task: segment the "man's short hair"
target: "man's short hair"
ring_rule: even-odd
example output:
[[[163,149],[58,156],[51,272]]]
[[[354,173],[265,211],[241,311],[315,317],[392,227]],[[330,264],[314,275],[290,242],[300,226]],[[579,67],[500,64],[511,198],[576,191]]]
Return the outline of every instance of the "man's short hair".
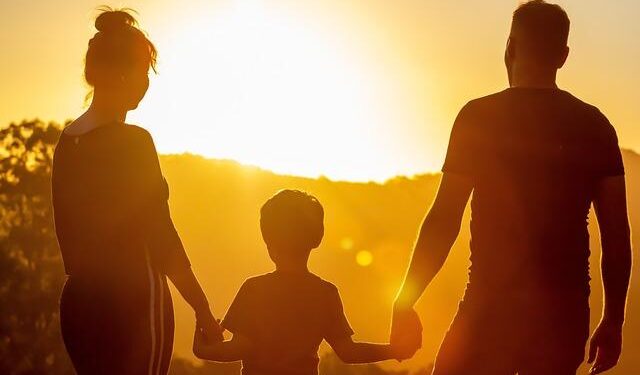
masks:
[[[521,48],[527,51],[531,57],[543,63],[551,63],[556,61],[564,52],[567,45],[570,25],[570,21],[567,14],[562,7],[556,4],[552,4],[548,3],[543,0],[534,0],[521,4],[513,14],[511,30],[511,37],[517,44]]]
[[[324,209],[316,198],[302,191],[289,189],[280,191],[270,198],[262,207],[260,213],[260,224],[263,238],[267,246],[273,246],[304,249],[309,250],[319,246],[324,234]]]

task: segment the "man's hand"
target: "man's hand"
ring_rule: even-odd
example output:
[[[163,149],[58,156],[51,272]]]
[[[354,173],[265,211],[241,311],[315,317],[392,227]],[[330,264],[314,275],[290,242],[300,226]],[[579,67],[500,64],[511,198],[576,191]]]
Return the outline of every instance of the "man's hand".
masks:
[[[594,332],[591,339],[590,343],[588,361],[592,366],[590,370],[590,374],[598,374],[606,371],[617,365],[622,349],[622,324],[609,322],[603,319]]]
[[[396,358],[399,360],[411,358],[422,345],[422,325],[419,316],[413,308],[409,307],[403,307],[395,306],[393,313],[390,341],[391,346],[396,353]]]
[[[224,330],[220,325],[211,312],[208,310],[196,314],[196,331],[201,331],[208,343],[221,342],[224,340],[223,334]]]
[[[409,346],[402,344],[390,344],[390,348],[392,355],[393,359],[397,360],[399,362],[412,358],[415,354],[419,348],[415,345]]]

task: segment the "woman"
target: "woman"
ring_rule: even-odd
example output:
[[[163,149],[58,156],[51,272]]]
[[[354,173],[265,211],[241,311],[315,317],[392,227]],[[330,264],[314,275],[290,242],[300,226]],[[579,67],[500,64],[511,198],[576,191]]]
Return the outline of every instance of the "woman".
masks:
[[[89,43],[85,64],[85,79],[93,88],[93,99],[87,111],[63,130],[55,152],[52,181],[53,199],[56,231],[68,277],[61,298],[61,329],[66,348],[78,374],[167,374],[173,341],[173,309],[166,278],[170,279],[195,312],[197,323],[211,339],[222,340],[221,330],[211,312],[206,298],[190,267],[189,261],[169,215],[167,185],[162,176],[155,148],[149,133],[138,127],[124,124],[127,112],[136,108],[148,88],[148,70],[155,67],[156,51],[153,45],[137,27],[135,19],[125,11],[102,11],[94,23],[98,31]]]

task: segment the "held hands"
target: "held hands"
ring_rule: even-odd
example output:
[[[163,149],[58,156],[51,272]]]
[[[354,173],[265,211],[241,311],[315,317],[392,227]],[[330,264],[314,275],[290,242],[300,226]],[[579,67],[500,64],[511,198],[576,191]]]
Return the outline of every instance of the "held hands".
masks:
[[[211,342],[209,342],[200,328],[196,327],[194,335],[193,346],[192,350],[194,354],[197,358],[204,358],[205,347]]]
[[[208,343],[218,342],[222,342],[224,339],[223,335],[224,329],[220,325],[218,319],[217,321],[210,311],[211,310],[207,310],[196,314],[196,336],[200,331]]]
[[[394,306],[390,339],[391,348],[396,360],[401,361],[413,357],[417,350],[421,348],[422,344],[422,325],[419,317],[415,310],[411,307],[404,307]]]
[[[592,335],[590,343],[588,361],[592,366],[589,373],[595,375],[606,371],[614,367],[618,362],[622,348],[622,324],[608,321],[602,320]]]
[[[224,338],[223,335],[224,329],[219,324],[219,320],[216,320],[210,312],[208,315],[212,320],[208,318],[203,318],[197,317],[192,350],[196,357],[202,359],[206,359],[207,355],[208,347],[213,344],[223,342]]]

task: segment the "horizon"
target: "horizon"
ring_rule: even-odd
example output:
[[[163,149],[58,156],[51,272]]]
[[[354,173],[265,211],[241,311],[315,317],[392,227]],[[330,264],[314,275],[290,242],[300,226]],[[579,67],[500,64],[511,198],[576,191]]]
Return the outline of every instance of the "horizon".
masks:
[[[206,161],[221,162],[226,162],[237,165],[242,168],[255,169],[259,171],[283,177],[301,178],[315,180],[326,180],[330,182],[340,183],[363,184],[371,184],[384,185],[396,179],[403,179],[414,180],[422,177],[442,174],[442,170],[424,171],[409,175],[398,174],[379,180],[350,180],[336,179],[323,175],[311,176],[281,172],[262,167],[258,165],[249,164],[233,159],[210,157],[194,153],[186,152],[181,153],[160,153],[159,157],[180,157],[184,156],[200,158]],[[628,148],[621,148],[622,154],[631,154],[636,156],[640,156],[640,152],[636,150]]]
[[[443,172],[439,169],[419,171],[411,174],[396,174],[380,178],[366,179],[345,179],[335,178],[323,174],[313,175],[300,174],[276,170],[256,164],[247,163],[231,158],[226,158],[204,155],[188,151],[183,152],[165,153],[159,152],[159,157],[171,157],[190,156],[200,158],[207,161],[222,162],[227,162],[235,164],[243,168],[255,169],[264,172],[280,176],[288,177],[305,178],[315,180],[325,179],[331,182],[336,182],[368,184],[371,183],[383,185],[395,179],[399,178],[414,179],[430,175],[437,175]],[[19,124],[25,121],[41,121],[44,123],[52,123],[61,126],[65,126],[55,121],[47,121],[37,118],[32,119],[24,119],[20,121],[11,121],[7,126],[14,124]],[[636,155],[640,155],[640,151],[631,148],[621,147],[623,153],[630,153]],[[130,126],[135,124],[126,124]],[[4,126],[0,126],[1,130]]]

